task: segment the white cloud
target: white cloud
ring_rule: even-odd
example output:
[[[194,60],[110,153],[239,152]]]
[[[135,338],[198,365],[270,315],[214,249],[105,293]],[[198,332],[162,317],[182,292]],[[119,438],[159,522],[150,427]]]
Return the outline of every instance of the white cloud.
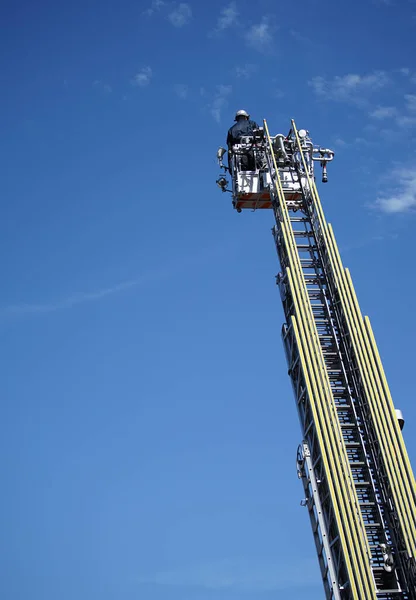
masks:
[[[384,212],[389,213],[401,213],[410,211],[416,208],[416,166],[407,169],[405,168],[396,169],[392,174],[392,181],[394,181],[394,192],[385,195],[378,198],[375,205]]]
[[[149,66],[145,66],[134,76],[131,82],[132,84],[136,86],[143,87],[147,86],[150,82],[152,75],[152,70]]]
[[[162,0],[152,0],[151,6],[142,13],[148,15],[146,16],[151,16],[155,13],[160,11],[165,5],[166,3]]]
[[[321,76],[314,77],[308,83],[313,89],[316,95],[329,100],[333,100],[358,103],[359,104],[365,100],[365,95],[382,88],[390,81],[387,75],[384,71],[375,71],[367,75],[349,74],[342,76],[335,76],[332,80],[328,80]]]
[[[96,80],[93,82],[93,86],[101,91],[106,94],[108,94],[112,92],[112,87],[107,83],[105,83],[100,80]]]
[[[182,27],[187,24],[191,20],[192,16],[192,11],[190,5],[186,3],[181,3],[168,15],[168,18],[174,27]]]
[[[232,1],[226,6],[222,9],[218,18],[216,28],[215,26],[214,32],[217,33],[221,32],[231,27],[236,25],[238,22],[238,16],[239,14],[237,9],[236,2]]]
[[[246,64],[244,65],[235,67],[235,74],[237,78],[247,79],[251,77],[251,76],[256,70],[256,66],[252,64]]]
[[[189,90],[189,86],[185,84],[175,84],[174,86],[174,90],[177,96],[182,99],[186,99],[188,96]]]
[[[410,74],[410,69],[406,67],[402,67],[404,68],[400,68],[399,71],[401,74],[405,76],[409,76]]]
[[[245,36],[246,41],[248,45],[256,49],[261,51],[267,49],[271,46],[272,40],[272,28],[269,21],[264,17],[261,22],[257,24],[252,25],[247,32]]]
[[[370,112],[370,117],[377,119],[382,119],[395,117],[397,113],[397,109],[395,107],[385,106],[380,106]]]
[[[216,122],[218,123],[221,121],[221,117],[222,111],[228,103],[228,97],[232,91],[232,87],[229,85],[219,85],[215,94],[214,99],[210,107],[211,114]]]

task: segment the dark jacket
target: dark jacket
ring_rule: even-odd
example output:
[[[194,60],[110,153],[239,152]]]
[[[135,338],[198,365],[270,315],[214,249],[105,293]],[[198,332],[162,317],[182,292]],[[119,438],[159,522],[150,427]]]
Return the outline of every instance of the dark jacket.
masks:
[[[230,146],[238,142],[242,136],[247,136],[252,135],[254,129],[258,129],[258,125],[253,120],[242,119],[238,121],[229,129],[227,137],[227,145]]]

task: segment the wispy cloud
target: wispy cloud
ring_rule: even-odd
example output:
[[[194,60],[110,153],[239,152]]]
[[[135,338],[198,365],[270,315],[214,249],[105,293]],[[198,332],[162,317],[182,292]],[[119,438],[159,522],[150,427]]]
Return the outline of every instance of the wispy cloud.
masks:
[[[316,95],[323,99],[350,102],[358,104],[362,103],[365,99],[366,94],[369,94],[386,86],[389,81],[388,75],[383,71],[375,71],[365,75],[353,74],[349,74],[341,76],[336,76],[329,81],[325,77],[319,76],[312,78],[308,83],[313,89]]]
[[[100,289],[90,292],[80,292],[72,294],[62,299],[52,303],[34,304],[18,304],[6,307],[1,310],[2,314],[14,315],[18,315],[55,312],[59,310],[71,308],[76,305],[98,300],[111,295],[116,294],[134,287],[145,281],[145,278],[139,278],[119,283],[113,286]]]
[[[390,241],[396,240],[398,238],[398,234],[389,232],[390,233],[383,233],[366,236],[360,239],[353,240],[346,245],[342,244],[338,247],[342,253],[348,252],[354,250],[358,250],[371,245],[378,243],[386,243]]]
[[[189,86],[185,84],[175,84],[174,87],[174,91],[177,96],[182,99],[186,99],[188,97],[189,91]]]
[[[336,149],[341,150],[341,149],[357,147],[364,146],[371,146],[374,142],[362,137],[356,137],[351,140],[347,140],[340,137],[336,137],[333,141],[332,145]]]
[[[256,65],[255,65],[247,63],[245,65],[237,66],[235,67],[234,71],[235,75],[237,78],[248,79],[254,74],[257,68]]]
[[[211,34],[220,33],[238,24],[238,20],[239,12],[238,13],[236,2],[232,1],[226,6],[222,8],[219,16],[217,22],[216,26]]]
[[[196,265],[201,265],[208,261],[211,265],[213,260],[222,260],[223,254],[229,254],[239,249],[239,241],[231,241],[227,238],[216,242],[214,246],[208,246],[201,251],[175,258],[170,265],[165,265],[143,273],[135,277],[115,284],[89,291],[71,293],[60,299],[39,303],[16,303],[12,305],[0,307],[0,317],[4,318],[31,315],[38,315],[51,313],[66,309],[70,309],[75,306],[100,300],[113,295],[119,294],[128,290],[142,287],[181,275],[181,273],[188,273],[188,269],[194,269]]]
[[[396,107],[388,106],[380,106],[370,112],[369,116],[376,119],[383,120],[381,119],[391,118],[395,117],[397,115],[397,111]]]
[[[93,82],[93,86],[101,91],[102,93],[107,94],[111,93],[112,92],[112,88],[109,84],[104,82],[100,80],[96,80]]]
[[[281,90],[274,90],[276,91],[272,92],[272,97],[279,99],[283,98],[285,95],[285,93]]]
[[[243,592],[271,592],[291,588],[309,588],[320,585],[319,572],[314,560],[305,560],[291,563],[277,559],[273,561],[265,559],[261,561],[254,557],[250,559],[244,558],[231,558],[204,564],[192,564],[174,570],[157,572],[153,576],[140,578],[138,582],[146,584],[151,583],[162,585],[180,587],[200,587],[211,590],[217,590]],[[298,578],[301,570],[302,577]]]
[[[396,123],[399,127],[404,128],[409,128],[409,129],[415,126],[416,124],[416,115],[413,116],[409,115],[399,115],[396,119]]]
[[[146,16],[151,16],[156,13],[160,11],[166,4],[163,0],[152,0],[151,5],[151,6],[142,13],[148,15]]]
[[[394,118],[396,125],[402,128],[410,128],[416,125],[416,95],[412,94],[404,94],[405,106],[402,112],[399,112],[398,108],[393,106],[379,106],[370,112],[369,116],[378,120],[390,119]]]
[[[218,85],[216,91],[212,104],[210,106],[210,111],[212,116],[217,123],[221,122],[221,117],[222,111],[228,103],[228,98],[232,91],[232,85]]]
[[[252,25],[248,30],[245,36],[246,42],[248,45],[254,49],[261,51],[269,50],[271,47],[273,38],[272,33],[272,27],[269,20],[264,17],[260,23]]]
[[[392,171],[391,178],[392,182],[394,182],[393,187],[394,191],[382,195],[377,198],[376,205],[381,211],[388,213],[402,213],[412,211],[416,209],[416,165],[409,168],[399,168]]]
[[[192,17],[192,11],[190,5],[187,3],[181,3],[167,16],[172,25],[179,28],[189,23]]]
[[[309,46],[313,43],[312,40],[299,31],[298,30],[290,29],[290,34],[295,41],[299,43],[308,45]]]
[[[344,140],[341,138],[337,138],[334,140],[334,144],[335,148],[344,148],[348,146],[348,143]]]
[[[152,75],[152,71],[151,67],[147,66],[145,66],[135,75],[134,76],[131,81],[132,85],[143,87],[147,86],[150,82]]]
[[[406,106],[408,110],[413,112],[416,111],[416,95],[412,94],[407,94],[403,97],[405,98]]]
[[[403,84],[402,75],[411,83],[413,76],[409,68],[405,67],[388,71],[375,71],[363,75],[359,74],[349,74],[328,79],[321,76],[314,77],[308,83],[313,89],[317,97],[321,100],[329,100],[345,102],[367,111],[369,117],[374,121],[383,121],[392,120],[389,128],[372,125],[367,125],[365,129],[373,128],[373,133],[390,140],[394,135],[394,127],[400,128],[410,136],[416,126],[416,94],[410,93],[405,94],[401,92]],[[374,105],[373,96],[380,93],[385,96],[388,90],[390,93],[389,105],[379,104]],[[390,90],[385,89],[390,84]]]

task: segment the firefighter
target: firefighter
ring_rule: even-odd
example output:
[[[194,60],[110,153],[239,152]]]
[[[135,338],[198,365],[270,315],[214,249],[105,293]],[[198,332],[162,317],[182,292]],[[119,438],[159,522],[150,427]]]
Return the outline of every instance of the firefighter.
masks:
[[[235,117],[235,124],[229,129],[227,137],[228,155],[228,159],[229,169],[231,165],[232,146],[240,141],[241,137],[253,135],[253,130],[258,128],[258,124],[250,119],[250,115],[244,110],[237,110]],[[241,166],[243,170],[252,170],[255,168],[254,161],[254,153],[251,151],[241,156]]]
[[[238,143],[241,137],[244,136],[252,135],[254,129],[258,129],[258,124],[250,119],[250,115],[244,110],[237,110],[234,121],[237,122],[229,129],[227,137],[227,142],[228,148],[234,144]]]

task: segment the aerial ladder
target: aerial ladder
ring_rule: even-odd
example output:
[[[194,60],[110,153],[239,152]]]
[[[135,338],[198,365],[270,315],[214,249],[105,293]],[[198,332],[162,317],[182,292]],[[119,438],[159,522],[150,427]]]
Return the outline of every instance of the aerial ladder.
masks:
[[[315,180],[315,165],[322,166],[322,181],[327,182],[327,164],[335,158],[332,150],[314,145],[307,129],[298,130],[293,120],[288,134],[271,135],[266,122],[230,148],[228,167],[223,162],[225,148],[218,149],[217,157],[222,171],[216,182],[223,192],[230,192],[235,211],[268,209],[273,211],[275,222],[272,232],[281,268],[277,278],[285,319],[282,329],[282,338],[302,431],[302,440],[297,453],[297,474],[303,485],[305,506],[309,513],[326,600],[416,600],[416,484],[402,434],[403,416],[394,406],[369,319],[362,315],[349,271],[343,266],[331,225],[326,222]],[[231,176],[232,189],[228,189],[227,173]]]

